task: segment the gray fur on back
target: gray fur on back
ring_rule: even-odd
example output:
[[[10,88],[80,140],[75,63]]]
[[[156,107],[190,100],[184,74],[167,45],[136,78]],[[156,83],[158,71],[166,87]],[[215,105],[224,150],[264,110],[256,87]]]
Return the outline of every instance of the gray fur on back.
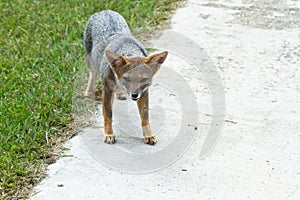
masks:
[[[116,12],[109,10],[105,10],[94,14],[91,16],[87,23],[84,34],[84,44],[86,56],[90,56],[93,65],[104,77],[110,69],[109,65],[106,59],[104,54],[105,50],[110,50],[124,56],[147,56],[147,52],[141,43],[136,40],[132,35],[128,26],[125,20],[121,15]]]

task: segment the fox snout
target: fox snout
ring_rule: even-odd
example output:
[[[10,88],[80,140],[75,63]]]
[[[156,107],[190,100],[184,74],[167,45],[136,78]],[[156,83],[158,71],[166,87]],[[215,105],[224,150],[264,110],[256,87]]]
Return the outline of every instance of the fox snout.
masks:
[[[118,99],[122,100],[126,100],[128,98],[132,99],[134,101],[138,101],[141,97],[148,87],[147,88],[143,86],[138,88],[135,86],[139,86],[139,84],[127,84],[123,85],[122,83],[119,83],[118,87],[116,89],[115,88]],[[122,97],[120,99],[120,95],[121,93]],[[134,86],[136,87],[133,87]]]
[[[126,89],[127,96],[133,100],[134,101],[138,101],[141,97],[143,93],[143,90],[139,88],[137,88],[133,89],[129,87],[129,88],[125,86],[124,87],[125,91]]]
[[[142,96],[145,91],[148,90],[148,89],[151,84],[152,79],[150,79],[146,81],[148,82],[139,83],[141,82],[134,82],[130,83],[126,82],[123,82],[123,86],[126,91],[127,94],[129,98],[130,98],[134,101],[138,101]]]
[[[139,98],[141,96],[137,93],[131,93],[131,99],[135,101],[137,101]]]

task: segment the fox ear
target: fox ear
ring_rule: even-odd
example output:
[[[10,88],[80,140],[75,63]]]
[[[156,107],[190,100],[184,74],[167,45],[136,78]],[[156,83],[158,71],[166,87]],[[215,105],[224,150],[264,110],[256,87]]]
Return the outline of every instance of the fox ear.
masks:
[[[168,54],[168,53],[169,52],[165,51],[163,52],[149,56],[146,59],[145,63],[152,68],[153,72],[154,75],[158,70],[159,70],[160,66],[165,60]]]
[[[112,68],[117,74],[118,76],[118,73],[121,67],[122,67],[128,63],[128,61],[125,57],[118,54],[109,50],[107,50],[105,51],[106,57],[107,59],[110,64],[110,65]]]

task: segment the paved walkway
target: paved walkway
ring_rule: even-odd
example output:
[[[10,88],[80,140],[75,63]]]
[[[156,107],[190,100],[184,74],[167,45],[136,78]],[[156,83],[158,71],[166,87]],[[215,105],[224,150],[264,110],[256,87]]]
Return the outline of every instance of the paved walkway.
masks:
[[[125,127],[121,117],[116,118],[114,126],[118,141],[113,147],[102,144],[102,127],[88,128],[65,145],[71,149],[65,153],[73,157],[63,157],[54,164],[49,166],[49,177],[36,187],[32,200],[69,199],[138,199],[218,199],[254,199],[275,200],[299,199],[300,193],[300,32],[300,4],[296,1],[279,1],[268,3],[252,0],[241,1],[237,0],[229,1],[199,1],[193,0],[188,2],[186,7],[178,9],[172,20],[172,30],[196,42],[209,57],[221,78],[224,85],[226,113],[222,131],[215,148],[204,158],[200,156],[213,118],[212,94],[204,74],[197,71],[190,63],[175,52],[171,52],[163,68],[157,75],[157,83],[151,88],[151,112],[155,131],[158,135],[158,144],[153,147],[143,145],[138,126]],[[186,95],[194,94],[199,122],[188,124],[187,133],[181,137],[180,127],[184,117],[182,114],[187,104],[182,105],[181,93],[168,85],[159,84],[159,80],[163,82],[168,74],[168,68],[172,69],[185,80],[192,92],[186,92]],[[128,119],[135,122],[137,117],[134,105],[116,101],[116,110],[125,107],[131,115]],[[183,144],[182,149],[173,149],[176,155],[166,150],[175,142]],[[156,44],[167,42],[179,42],[165,38],[152,42]],[[182,47],[189,47],[190,43],[186,42]],[[112,154],[106,154],[110,149]],[[187,142],[192,139],[192,144]],[[151,155],[157,155],[154,159]],[[178,157],[175,161],[174,156]]]

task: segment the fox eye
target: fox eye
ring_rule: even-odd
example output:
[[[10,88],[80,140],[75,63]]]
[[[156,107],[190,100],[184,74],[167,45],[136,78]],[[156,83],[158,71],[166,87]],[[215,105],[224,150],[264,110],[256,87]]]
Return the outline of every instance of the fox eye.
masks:
[[[145,82],[149,79],[148,78],[144,78],[139,81],[141,82]]]
[[[123,77],[123,78],[125,81],[129,81],[131,80],[127,77]]]
[[[142,90],[146,89],[149,85],[147,83],[146,85],[142,85],[141,88]]]

